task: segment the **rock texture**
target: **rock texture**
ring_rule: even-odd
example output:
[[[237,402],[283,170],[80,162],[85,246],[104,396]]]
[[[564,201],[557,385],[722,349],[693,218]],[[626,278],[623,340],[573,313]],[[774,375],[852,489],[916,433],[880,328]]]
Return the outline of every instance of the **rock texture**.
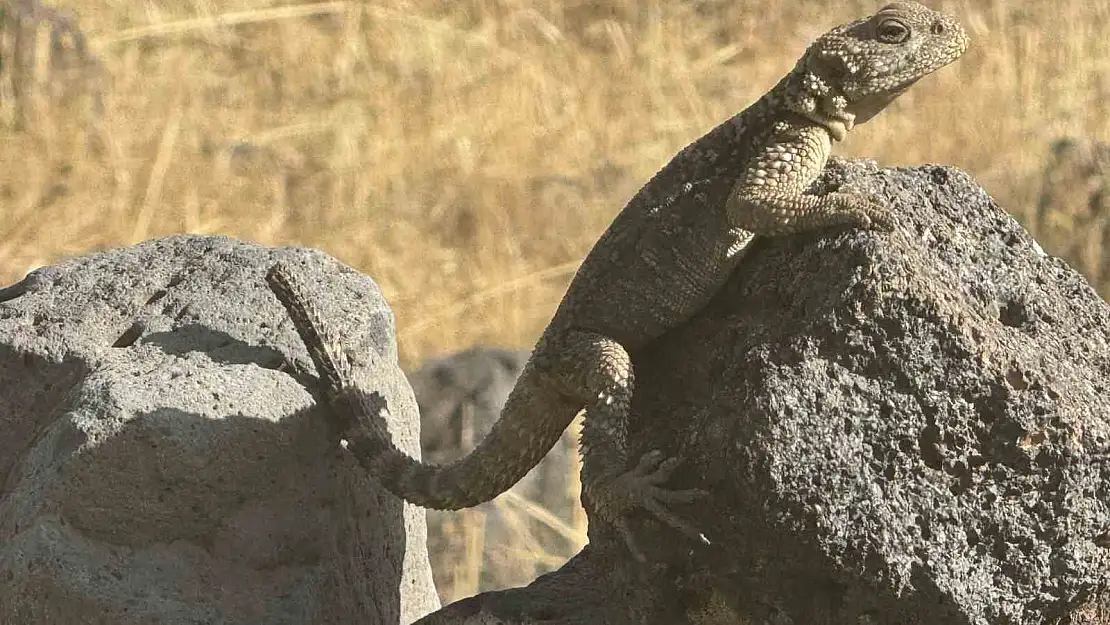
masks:
[[[999,625],[1106,623],[1110,560],[1110,309],[1073,269],[1048,255],[962,171],[934,166],[879,170],[858,161],[831,166],[822,185],[852,184],[883,196],[898,212],[898,231],[889,235],[853,232],[761,241],[717,299],[693,320],[634,356],[637,376],[633,457],[656,447],[688,459],[673,485],[710,489],[711,500],[686,510],[714,543],[703,549],[644,519],[638,526],[654,566],[643,568],[630,561],[610,531],[591,518],[591,545],[566,566],[523,589],[489,593],[454,604],[420,622],[429,624],[728,623]]]
[[[297,262],[319,288],[319,305],[334,318],[346,320],[348,346],[365,357],[359,366],[391,403],[395,440],[412,453],[418,452],[414,399],[396,364],[392,315],[373,282],[319,252],[292,249],[270,250],[225,238],[180,236],[90,255],[40,270],[0,292],[0,572],[0,623],[211,624],[408,623],[438,606],[424,547],[424,514],[381,491],[335,443],[313,401],[286,360],[308,363],[300,341],[261,278],[269,264],[280,257]]]
[[[579,549],[584,538],[575,527],[584,521],[578,499],[577,437],[573,428],[567,430],[553,450],[504,496],[472,509],[457,511],[428,510],[428,546],[437,587],[441,600],[451,601],[483,591],[524,585],[559,566]],[[479,346],[428,360],[407,374],[418,403],[421,420],[421,445],[425,461],[447,463],[466,454],[482,439],[500,416],[502,407],[530,352],[487,346]]]

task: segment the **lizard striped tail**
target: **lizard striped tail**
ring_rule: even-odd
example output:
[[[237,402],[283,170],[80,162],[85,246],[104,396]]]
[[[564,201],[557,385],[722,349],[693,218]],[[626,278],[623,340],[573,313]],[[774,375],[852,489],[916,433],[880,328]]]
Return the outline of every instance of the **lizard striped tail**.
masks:
[[[344,387],[353,386],[352,368],[346,352],[340,348],[338,341],[328,333],[325,325],[320,322],[320,315],[313,305],[302,283],[284,263],[276,263],[266,275],[267,284],[288,313],[298,334],[305,346],[323,384],[329,395]]]
[[[531,363],[526,366],[505,404],[501,417],[475,449],[464,457],[445,465],[424,464],[395,447],[387,427],[388,406],[380,393],[361,391],[355,383],[349,358],[311,303],[307,291],[289,267],[277,262],[266,275],[267,284],[288,313],[316,368],[331,410],[340,421],[350,450],[362,466],[391,493],[414,504],[434,509],[456,509],[474,506],[490,500],[507,490],[540,461],[559,439],[580,408],[542,382],[543,376],[535,373]]]

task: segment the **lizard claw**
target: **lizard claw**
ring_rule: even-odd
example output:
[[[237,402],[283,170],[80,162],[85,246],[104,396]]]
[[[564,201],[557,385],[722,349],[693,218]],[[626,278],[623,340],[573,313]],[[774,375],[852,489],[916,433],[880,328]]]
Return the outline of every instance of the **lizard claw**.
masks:
[[[682,462],[680,457],[665,458],[661,451],[655,450],[643,455],[634,469],[593,487],[592,497],[597,512],[614,526],[623,539],[633,557],[640,562],[647,561],[627,523],[627,517],[633,508],[641,508],[662,522],[699,544],[709,545],[709,541],[694,525],[670,511],[670,506],[691,503],[708,495],[707,491],[699,489],[671,490],[662,486]]]
[[[631,556],[639,563],[646,563],[647,559],[644,553],[639,549],[638,544],[628,524],[626,519],[622,517],[614,521],[613,525],[623,540]]]
[[[884,232],[892,232],[895,228],[895,223],[892,211],[887,208],[884,202],[874,194],[868,194],[866,202],[867,208],[864,210],[870,223],[870,228],[877,231]]]
[[[855,192],[851,190],[845,191],[840,191],[848,196],[851,207],[850,211],[855,217],[858,226],[862,228],[884,232],[890,232],[894,230],[895,224],[892,211],[887,207],[887,202],[877,195],[869,192]]]

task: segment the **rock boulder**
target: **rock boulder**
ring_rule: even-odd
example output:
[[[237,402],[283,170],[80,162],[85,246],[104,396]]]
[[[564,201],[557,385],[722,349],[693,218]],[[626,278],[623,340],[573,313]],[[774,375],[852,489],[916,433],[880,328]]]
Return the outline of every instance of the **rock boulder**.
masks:
[[[637,523],[650,566],[632,562],[612,531],[591,516],[590,545],[566,566],[525,588],[486,594],[454,604],[421,621],[430,625],[482,624],[787,623],[823,625],[1024,625],[1105,623],[1110,575],[1110,308],[1082,277],[1060,260],[1051,257],[965,173],[937,166],[877,170],[871,163],[851,162],[831,166],[821,184],[826,190],[847,184],[880,195],[898,215],[896,233],[833,232],[759,241],[717,298],[692,320],[634,355],[637,379],[632,430],[633,457],[655,448],[687,459],[672,486],[708,488],[711,498],[682,511],[713,541],[710,548],[692,544],[649,519]]]
[[[287,624],[408,623],[437,607],[424,540],[424,514],[379,489],[335,443],[300,376],[286,362],[308,363],[307,356],[283,310],[267,289],[262,276],[274,260],[293,261],[318,289],[320,308],[345,324],[347,344],[361,357],[362,374],[391,400],[395,441],[411,453],[418,453],[418,426],[412,394],[397,366],[392,314],[372,281],[319,252],[294,249],[268,249],[220,237],[176,236],[89,255],[35,271],[21,282],[0,291],[0,564],[0,623]]]

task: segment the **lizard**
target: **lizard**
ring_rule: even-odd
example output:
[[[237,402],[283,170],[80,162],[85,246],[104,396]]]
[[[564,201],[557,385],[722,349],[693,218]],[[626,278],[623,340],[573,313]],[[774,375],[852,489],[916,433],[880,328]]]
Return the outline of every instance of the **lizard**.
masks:
[[[585,411],[582,433],[582,498],[587,507],[618,532],[636,559],[644,561],[628,523],[631,511],[641,510],[693,539],[709,543],[697,529],[670,509],[707,495],[699,489],[679,490],[664,487],[681,458],[649,450],[632,468],[626,441],[634,378],[630,354],[693,316],[720,290],[755,239],[838,227],[891,231],[894,226],[892,211],[872,195],[841,189],[821,195],[806,192],[828,162],[832,147],[856,126],[869,120],[918,80],[958,59],[971,41],[957,20],[912,1],[893,2],[874,14],[833,28],[810,44],[792,70],[759,99],[685,147],[635,194],[585,256],[517,381],[490,433],[466,456],[443,466],[420,463],[395,447],[384,427],[382,397],[360,391],[353,382],[350,362],[290,266],[278,262],[267,274],[268,285],[288,312],[313,361],[332,411],[352,425],[347,447],[387,490],[417,506],[455,510],[488,501],[511,487],[544,457],[579,411]]]

